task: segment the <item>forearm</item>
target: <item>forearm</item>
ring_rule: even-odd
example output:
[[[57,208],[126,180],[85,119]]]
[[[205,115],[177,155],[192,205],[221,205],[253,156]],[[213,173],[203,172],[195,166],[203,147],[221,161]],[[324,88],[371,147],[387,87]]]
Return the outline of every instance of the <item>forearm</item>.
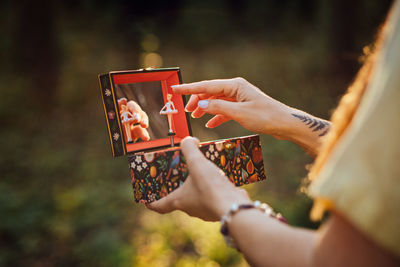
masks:
[[[273,135],[277,138],[287,140],[295,143],[304,149],[308,153],[312,156],[316,156],[318,152],[322,143],[322,139],[328,132],[330,128],[331,124],[330,122],[313,116],[305,112],[287,106],[281,116],[282,124],[282,128],[277,135]]]
[[[233,237],[240,250],[244,255],[249,263],[253,266],[310,266],[311,262],[312,252],[315,244],[316,236],[315,232],[303,229],[291,227],[276,220],[257,210],[243,210],[235,214],[229,226],[229,232],[231,237]]]

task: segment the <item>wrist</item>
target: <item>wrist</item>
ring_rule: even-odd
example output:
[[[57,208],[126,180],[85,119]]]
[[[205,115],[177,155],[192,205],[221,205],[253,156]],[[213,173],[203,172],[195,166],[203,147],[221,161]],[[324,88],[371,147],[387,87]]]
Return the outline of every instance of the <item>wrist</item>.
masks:
[[[266,114],[267,118],[266,119],[266,128],[264,133],[269,134],[276,138],[280,140],[292,140],[296,133],[296,126],[294,123],[293,118],[291,114],[293,113],[295,109],[280,102],[275,103],[279,105],[272,110],[277,110],[272,113]]]
[[[231,208],[233,204],[237,203],[242,204],[251,204],[252,202],[250,198],[247,195],[246,191],[242,189],[234,188],[232,189],[235,189],[230,192],[221,193],[216,201],[213,201],[214,212],[219,221],[225,213]]]
[[[293,142],[302,147],[307,152],[312,155],[316,155],[321,144],[321,137],[325,135],[328,131],[330,127],[330,122],[325,120],[320,119],[300,110],[287,106],[284,113],[283,112],[281,120],[282,125],[281,129],[280,134],[275,136],[276,138],[285,140]]]
[[[232,222],[237,213],[241,213],[243,216],[244,211],[250,212],[250,210],[257,210],[262,212],[270,217],[287,224],[287,220],[279,213],[275,213],[272,209],[268,204],[262,203],[259,201],[255,201],[251,203],[241,204],[233,203],[229,209],[222,217],[220,221],[221,225],[220,232],[224,237],[226,242],[229,246],[239,249],[230,231],[229,226]]]

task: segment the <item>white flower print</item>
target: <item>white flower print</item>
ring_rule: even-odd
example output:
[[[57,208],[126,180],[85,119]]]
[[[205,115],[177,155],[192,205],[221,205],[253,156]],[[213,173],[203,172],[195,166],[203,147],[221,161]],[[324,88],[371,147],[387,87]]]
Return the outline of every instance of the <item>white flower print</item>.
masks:
[[[219,155],[219,154],[217,150],[216,152],[215,150],[214,155],[217,159]]]
[[[115,133],[113,134],[113,138],[116,142],[118,140],[120,136],[119,133]]]
[[[214,150],[214,145],[210,145],[209,147],[209,151],[212,153]]]
[[[142,160],[140,156],[136,156],[135,160],[137,164],[139,164],[143,161]]]
[[[212,161],[215,159],[214,154],[212,154],[210,158]]]
[[[146,168],[147,167],[147,163],[145,162],[143,162],[142,165],[143,168]]]
[[[130,164],[130,165],[133,170],[136,166],[135,162],[133,160]]]
[[[109,97],[110,95],[111,97],[111,90],[107,89],[105,91],[105,95]]]
[[[150,194],[148,198],[150,202],[152,202],[156,200],[156,195],[155,194],[151,194],[151,196]]]
[[[140,171],[142,170],[142,166],[140,165],[137,166],[137,171],[141,172]]]
[[[205,155],[206,155],[207,158],[211,157],[210,156],[210,154],[208,150]]]

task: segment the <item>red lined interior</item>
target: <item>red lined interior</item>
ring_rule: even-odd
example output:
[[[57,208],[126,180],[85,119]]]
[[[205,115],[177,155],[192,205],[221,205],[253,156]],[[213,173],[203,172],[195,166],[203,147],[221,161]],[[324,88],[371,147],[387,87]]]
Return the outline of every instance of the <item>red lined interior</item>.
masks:
[[[176,134],[174,137],[174,143],[177,144],[185,137],[190,135],[188,123],[184,108],[184,104],[182,95],[174,95],[170,86],[173,85],[179,84],[178,72],[174,70],[175,71],[159,71],[149,72],[127,73],[113,73],[112,76],[114,84],[136,83],[140,82],[157,81],[161,81],[164,104],[167,100],[167,94],[173,94],[172,100],[178,113],[173,115],[174,126],[174,130]],[[152,140],[145,142],[126,144],[126,148],[127,152],[130,152],[143,150],[170,145],[170,138],[168,137],[162,139]]]
[[[147,72],[143,71],[145,72],[129,73],[123,73],[119,74],[117,73],[113,73],[113,78],[114,84],[118,84],[133,83],[151,81],[158,81],[165,80],[169,79],[170,76],[177,76],[175,77],[178,78],[177,71],[161,71]],[[179,83],[179,79],[177,79],[178,83]]]
[[[167,146],[171,144],[170,142],[170,138],[163,138],[165,139],[149,140],[151,141],[137,143],[129,144],[126,145],[128,153],[130,151],[137,151],[146,150],[150,148],[161,147]],[[174,142],[175,144],[180,143],[180,141],[184,138],[180,138],[175,136],[174,138]]]

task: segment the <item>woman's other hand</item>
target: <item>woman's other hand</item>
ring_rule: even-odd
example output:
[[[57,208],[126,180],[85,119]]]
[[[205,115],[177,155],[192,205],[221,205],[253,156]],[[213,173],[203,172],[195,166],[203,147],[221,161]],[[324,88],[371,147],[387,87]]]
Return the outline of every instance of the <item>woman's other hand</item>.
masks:
[[[181,148],[189,168],[189,175],[183,185],[165,197],[157,201],[147,204],[148,208],[160,213],[167,213],[176,210],[180,210],[185,212],[191,216],[197,217],[207,221],[218,221],[226,211],[230,208],[233,203],[251,203],[245,190],[241,189],[235,187],[218,167],[204,157],[198,148],[199,142],[196,138],[190,137],[186,137],[181,143]]]
[[[285,115],[290,114],[290,108],[282,103],[266,95],[259,89],[242,78],[233,78],[235,79],[216,80],[204,81],[173,86],[174,93],[183,94],[191,96],[186,106],[186,111],[192,112],[192,118],[197,118],[201,117],[206,113],[214,114],[215,116],[207,122],[206,127],[213,128],[218,126],[230,120],[234,120],[247,129],[254,132],[275,135],[281,135],[287,123],[284,121]]]
[[[126,105],[128,109],[128,111],[132,114],[133,118],[133,122],[130,126],[131,133],[133,140],[141,139],[144,141],[149,141],[150,137],[149,133],[147,129],[149,126],[149,119],[147,114],[135,101],[131,100],[128,101],[126,98],[119,98],[118,101],[119,108],[121,109],[121,105]]]

